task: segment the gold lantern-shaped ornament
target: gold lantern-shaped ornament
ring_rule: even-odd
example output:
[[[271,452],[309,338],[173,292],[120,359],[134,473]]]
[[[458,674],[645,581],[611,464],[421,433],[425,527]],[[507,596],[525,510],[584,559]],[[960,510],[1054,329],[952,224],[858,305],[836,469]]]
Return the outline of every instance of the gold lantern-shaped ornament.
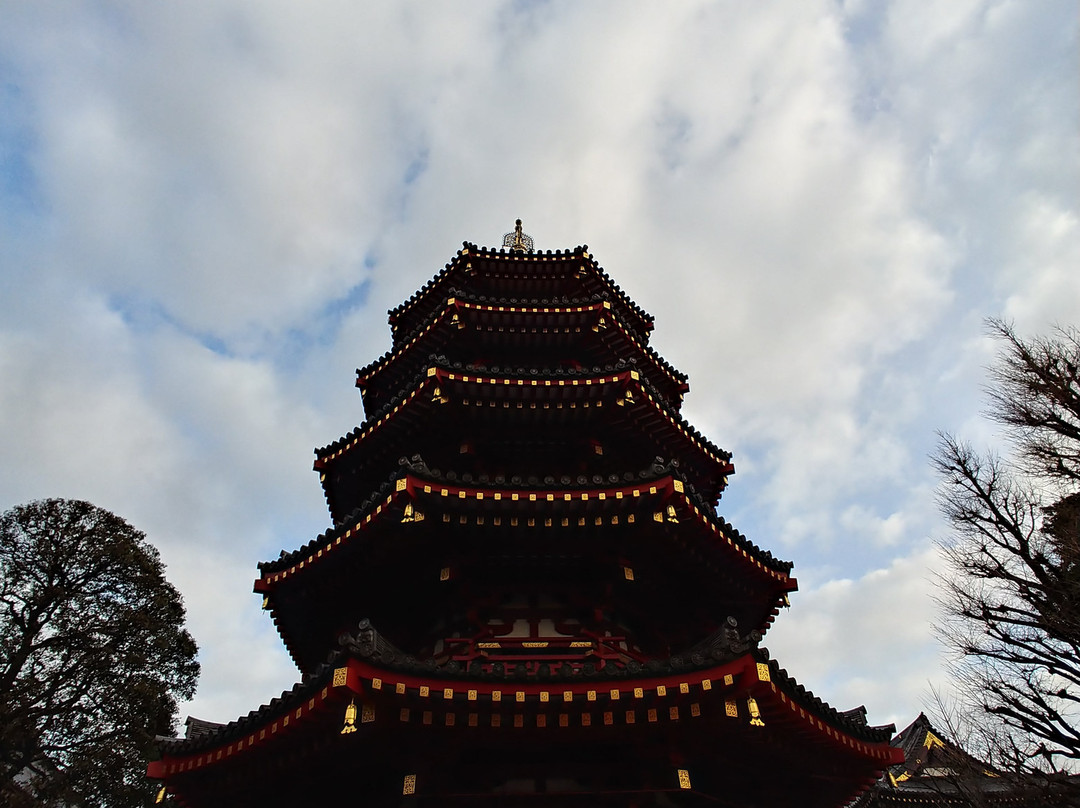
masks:
[[[355,726],[357,715],[357,710],[354,698],[347,707],[345,714],[344,725],[340,734],[348,734],[356,732]]]
[[[747,700],[748,709],[751,717],[750,724],[752,726],[764,727],[764,723],[762,719],[759,707],[755,699],[751,695]]]

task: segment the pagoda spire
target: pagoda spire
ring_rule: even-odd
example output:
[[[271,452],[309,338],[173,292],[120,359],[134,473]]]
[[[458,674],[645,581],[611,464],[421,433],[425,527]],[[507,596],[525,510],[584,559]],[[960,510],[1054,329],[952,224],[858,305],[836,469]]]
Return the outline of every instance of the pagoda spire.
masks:
[[[515,224],[515,230],[504,235],[503,243],[503,247],[515,252],[532,252],[534,249],[534,242],[531,236],[524,233],[522,229],[522,220],[518,218]]]

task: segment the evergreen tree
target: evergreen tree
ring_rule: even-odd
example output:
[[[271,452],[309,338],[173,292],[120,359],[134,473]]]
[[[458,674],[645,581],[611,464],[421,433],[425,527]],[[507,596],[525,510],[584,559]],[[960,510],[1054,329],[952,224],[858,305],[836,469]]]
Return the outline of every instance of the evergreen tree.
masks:
[[[150,804],[154,792],[144,773],[154,734],[172,733],[179,698],[191,698],[197,681],[196,645],[184,627],[185,612],[179,592],[165,580],[163,563],[144,535],[121,518],[87,502],[52,499],[22,505],[0,515],[0,805],[126,807]]]

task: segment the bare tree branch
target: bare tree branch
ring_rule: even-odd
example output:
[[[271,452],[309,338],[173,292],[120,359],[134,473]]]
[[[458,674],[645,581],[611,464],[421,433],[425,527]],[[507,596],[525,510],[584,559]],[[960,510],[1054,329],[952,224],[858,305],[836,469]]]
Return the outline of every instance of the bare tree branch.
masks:
[[[990,373],[993,386],[987,391],[990,417],[1005,426],[1014,448],[1013,458],[979,453],[951,435],[943,435],[932,463],[943,481],[939,496],[941,510],[952,526],[954,536],[942,546],[950,570],[941,582],[939,633],[956,652],[956,670],[970,699],[965,720],[976,729],[981,753],[1015,772],[1051,774],[1080,761],[1080,391],[1080,332],[1061,327],[1051,337],[1022,341],[1009,324],[993,319],[988,324],[991,333],[1002,340],[1004,349]]]

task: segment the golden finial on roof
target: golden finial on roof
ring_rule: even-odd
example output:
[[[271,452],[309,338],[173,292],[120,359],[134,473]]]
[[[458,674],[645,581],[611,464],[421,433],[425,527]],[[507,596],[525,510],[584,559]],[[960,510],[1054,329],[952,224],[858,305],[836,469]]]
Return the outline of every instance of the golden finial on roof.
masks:
[[[517,219],[515,225],[515,230],[504,235],[503,243],[503,247],[516,252],[532,252],[534,248],[534,242],[531,236],[525,234],[522,230],[522,223],[521,219]]]

